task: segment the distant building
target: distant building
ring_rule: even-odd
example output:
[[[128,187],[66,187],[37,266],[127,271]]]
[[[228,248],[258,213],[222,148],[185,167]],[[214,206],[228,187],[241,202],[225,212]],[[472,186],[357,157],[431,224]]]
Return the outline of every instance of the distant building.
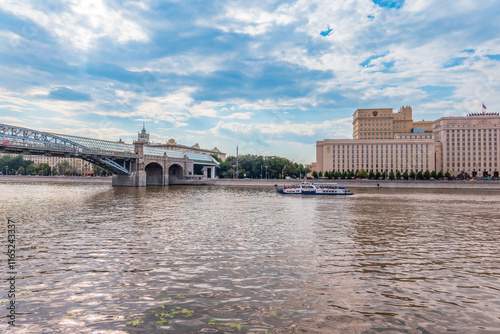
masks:
[[[213,154],[217,156],[221,161],[225,161],[226,157],[226,153],[221,152],[216,146],[212,149],[202,149],[198,143],[192,146],[182,145],[177,143],[173,138],[169,140],[165,143],[156,143],[150,142],[149,135],[146,131],[144,124],[143,129],[138,135],[138,141],[145,143],[147,147],[148,146],[158,148],[191,153],[207,154],[211,155]]]
[[[377,172],[443,171],[455,175],[466,173],[472,176],[489,176],[498,177],[500,164],[500,116],[496,113],[476,113],[461,117],[446,117],[433,121],[425,121],[413,122],[411,107],[403,107],[396,113],[392,113],[392,109],[357,109],[353,116],[353,139],[326,139],[316,143],[316,168],[318,172],[333,171],[355,171],[361,169]]]
[[[145,123],[143,123],[143,129],[138,134],[138,141],[143,143],[145,144],[149,144],[150,142],[150,136],[148,132],[147,134],[145,127]],[[120,140],[121,142],[121,139]]]
[[[353,116],[353,139],[391,139],[397,133],[411,132],[413,127],[412,114],[412,108],[408,106],[406,107],[401,107],[397,113],[393,113],[393,108],[360,109],[356,110]]]
[[[312,162],[311,164],[307,164],[306,166],[309,170],[309,171],[306,175],[306,177],[311,178],[313,177],[313,173],[316,171],[317,172],[316,162]]]
[[[81,174],[81,175],[93,173],[93,164],[87,161],[77,158],[71,158],[56,156],[34,155],[23,155],[23,160],[29,160],[33,161],[35,165],[42,163],[47,163],[51,168],[53,172],[56,169],[58,164],[66,160],[69,164],[69,167],[77,174]],[[16,156],[12,154],[8,154],[8,155]],[[0,155],[4,155],[3,153]]]

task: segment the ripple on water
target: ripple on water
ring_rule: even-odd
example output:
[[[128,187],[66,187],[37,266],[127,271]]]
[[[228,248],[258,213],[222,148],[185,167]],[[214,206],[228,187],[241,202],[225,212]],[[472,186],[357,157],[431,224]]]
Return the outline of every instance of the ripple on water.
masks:
[[[278,195],[268,189],[205,187],[178,187],[135,189],[90,185],[0,184],[0,191],[7,195],[0,209],[3,215],[15,218],[19,224],[17,237],[19,249],[18,302],[23,311],[18,317],[20,332],[114,332],[227,333],[231,332],[316,333],[402,332],[417,333],[499,331],[500,297],[499,194],[476,191],[458,194],[450,190],[361,190],[353,196],[341,198]]]

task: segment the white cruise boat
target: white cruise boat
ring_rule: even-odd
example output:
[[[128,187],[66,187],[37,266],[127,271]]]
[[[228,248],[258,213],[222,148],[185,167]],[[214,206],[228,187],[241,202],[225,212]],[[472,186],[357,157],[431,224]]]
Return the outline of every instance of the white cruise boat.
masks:
[[[335,183],[316,183],[302,182],[304,183],[293,185],[285,185],[282,189],[278,189],[276,184],[276,192],[284,194],[297,194],[320,195],[353,195],[353,192],[349,191],[344,185],[339,185]]]

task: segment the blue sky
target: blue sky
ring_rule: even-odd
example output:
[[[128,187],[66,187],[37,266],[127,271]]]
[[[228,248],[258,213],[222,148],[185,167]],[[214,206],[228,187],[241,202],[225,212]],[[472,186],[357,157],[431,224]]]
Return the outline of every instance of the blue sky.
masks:
[[[479,111],[483,102],[490,111],[497,111],[500,104],[500,2],[496,0],[475,1],[459,0],[424,0],[392,1],[388,0],[298,1],[180,1],[48,0],[1,0],[0,6],[0,122],[48,131],[112,140],[133,141],[144,121],[153,141],[164,142],[171,138],[184,145],[200,144],[204,148],[216,147],[233,156],[238,144],[240,154],[280,155],[301,163],[315,161],[315,144],[317,140],[352,137],[352,113],[359,108],[398,108],[404,105],[412,106],[415,120],[429,120]]]

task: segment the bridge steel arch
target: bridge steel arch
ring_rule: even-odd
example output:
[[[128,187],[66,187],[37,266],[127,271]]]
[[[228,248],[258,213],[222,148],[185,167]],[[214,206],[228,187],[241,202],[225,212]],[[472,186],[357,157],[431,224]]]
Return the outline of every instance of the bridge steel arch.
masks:
[[[117,162],[118,158],[122,158],[124,166],[126,160],[134,159],[133,155],[115,154],[106,154],[70,139],[71,136],[60,135],[19,127],[4,124],[0,124],[0,148],[3,152],[10,153],[41,155],[49,155],[62,156],[70,158],[79,158],[93,163],[115,174],[121,174],[130,175],[130,170]],[[103,141],[93,140],[96,145]]]

